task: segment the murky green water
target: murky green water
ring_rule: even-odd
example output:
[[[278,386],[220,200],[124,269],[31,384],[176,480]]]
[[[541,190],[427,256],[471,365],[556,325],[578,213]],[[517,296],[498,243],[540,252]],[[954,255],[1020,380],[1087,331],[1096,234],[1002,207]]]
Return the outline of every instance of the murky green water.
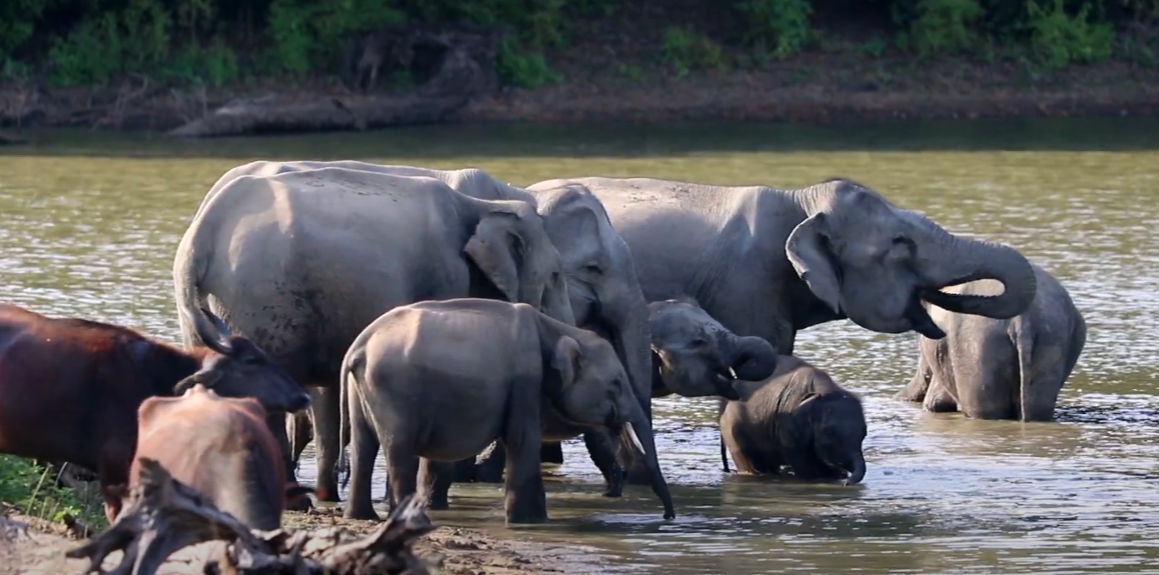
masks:
[[[194,142],[80,132],[35,134],[36,147],[0,151],[0,298],[54,314],[74,314],[132,325],[177,341],[170,266],[179,237],[209,186],[225,169],[256,158],[352,158],[446,168],[477,166],[517,184],[570,175],[646,175],[707,182],[795,186],[842,174],[877,187],[899,205],[925,212],[951,230],[1011,243],[1060,277],[1085,315],[1091,332],[1077,371],[1064,389],[1059,423],[972,422],[957,416],[935,416],[889,398],[910,379],[916,360],[915,336],[875,334],[841,322],[801,332],[797,351],[864,395],[870,422],[866,448],[869,470],[863,485],[852,487],[798,485],[722,474],[711,400],[658,401],[658,444],[680,517],[666,524],[648,489],[631,487],[620,501],[600,497],[600,478],[579,443],[566,444],[568,463],[551,472],[548,525],[518,529],[520,536],[588,544],[615,565],[664,574],[833,573],[1159,573],[1159,408],[1155,373],[1159,364],[1159,122],[1130,120],[929,125],[855,129],[701,125],[624,131],[610,128],[430,128],[369,134]],[[454,511],[434,514],[437,521],[503,530],[500,486],[455,487]]]

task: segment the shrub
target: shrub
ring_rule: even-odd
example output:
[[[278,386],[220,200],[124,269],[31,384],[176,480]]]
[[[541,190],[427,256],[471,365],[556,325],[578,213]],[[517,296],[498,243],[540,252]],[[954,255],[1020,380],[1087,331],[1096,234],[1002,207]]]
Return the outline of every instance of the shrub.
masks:
[[[812,7],[809,0],[745,0],[735,5],[746,16],[750,24],[745,39],[749,44],[761,44],[772,47],[772,51],[775,56],[783,58],[796,54],[804,48],[809,38]]]
[[[977,39],[973,26],[985,13],[978,0],[921,0],[918,6],[918,17],[911,25],[909,32],[909,39],[913,47],[922,55],[966,52],[974,49]]]
[[[712,67],[719,68],[723,67],[723,57],[721,49],[718,45],[708,38],[700,35],[688,28],[672,26],[666,29],[663,38],[662,48],[664,61],[674,66],[679,76],[687,75],[691,70]]]
[[[1114,27],[1110,24],[1090,22],[1091,5],[1085,2],[1075,16],[1069,16],[1065,11],[1063,0],[1044,0],[1049,6],[1044,7],[1033,0],[1028,0],[1029,24],[1032,34],[1032,48],[1040,64],[1048,69],[1057,69],[1072,63],[1085,63],[1101,61],[1110,57],[1115,39]]]

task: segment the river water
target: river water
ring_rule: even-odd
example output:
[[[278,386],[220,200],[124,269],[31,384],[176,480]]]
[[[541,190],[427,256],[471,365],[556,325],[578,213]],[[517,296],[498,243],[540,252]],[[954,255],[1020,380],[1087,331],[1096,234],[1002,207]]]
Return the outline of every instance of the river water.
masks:
[[[797,352],[864,396],[869,422],[866,481],[853,487],[804,485],[722,473],[711,400],[666,399],[657,402],[657,441],[679,517],[668,523],[647,488],[630,487],[620,500],[602,498],[599,476],[579,441],[565,444],[566,464],[549,471],[549,524],[509,529],[502,525],[501,485],[456,486],[451,511],[432,513],[437,522],[515,533],[524,538],[584,544],[613,570],[666,574],[833,573],[1159,573],[1159,400],[1156,383],[1159,314],[1159,121],[1124,119],[903,125],[851,129],[709,124],[630,129],[622,127],[440,127],[371,133],[187,142],[135,135],[56,131],[31,134],[34,146],[0,151],[0,298],[52,314],[71,314],[126,324],[178,342],[171,278],[172,258],[178,241],[208,187],[228,168],[252,159],[355,159],[443,168],[477,166],[520,186],[551,177],[588,175],[653,176],[714,183],[798,186],[841,174],[875,187],[900,206],[922,211],[952,231],[1012,244],[1062,279],[1090,326],[1086,348],[1061,397],[1057,423],[974,422],[957,415],[934,415],[890,398],[911,378],[916,362],[916,336],[876,334],[839,321],[799,333]],[[302,480],[313,479],[312,458],[307,453]]]

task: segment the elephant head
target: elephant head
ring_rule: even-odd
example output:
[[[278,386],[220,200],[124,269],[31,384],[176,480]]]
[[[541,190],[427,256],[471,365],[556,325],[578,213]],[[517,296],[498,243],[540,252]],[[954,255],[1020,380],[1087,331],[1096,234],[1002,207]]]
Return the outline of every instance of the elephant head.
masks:
[[[950,311],[1004,319],[1019,315],[1028,307],[1036,293],[1036,279],[1030,263],[1014,249],[1004,245],[956,237],[922,215],[893,206],[877,192],[850,180],[836,179],[793,193],[807,216],[789,235],[784,249],[795,270],[816,297],[837,317],[846,317],[864,328],[883,333],[900,333],[912,330],[935,340],[946,335],[933,321],[923,306],[922,299]],[[981,279],[995,279],[1005,286],[1002,294],[995,296],[948,294],[939,289]]]
[[[526,303],[563,322],[574,325],[575,321],[559,252],[546,232],[543,219],[529,203],[515,201],[474,201],[485,206],[474,229],[474,235],[467,241],[464,251],[487,278],[490,284],[502,294],[494,299],[503,299],[512,303]],[[472,294],[478,296],[473,285]]]
[[[651,424],[640,405],[625,371],[612,346],[593,332],[565,325],[540,315],[541,327],[540,331],[545,373],[545,394],[556,413],[573,424],[586,427],[604,426],[621,438],[625,445],[642,456],[649,474],[652,488],[664,505],[664,518],[669,519],[675,516],[670,493],[659,464]]]
[[[768,342],[762,338],[737,336],[714,319],[689,297],[649,303],[649,324],[657,380],[653,385],[653,396],[661,396],[673,393],[687,397],[719,396],[732,400],[740,399],[734,380],[760,381],[771,377],[777,365],[776,352]]]
[[[863,480],[866,468],[862,447],[867,431],[862,405],[857,397],[847,392],[822,394],[808,393],[793,412],[795,430],[803,436],[805,448],[811,448],[819,459],[831,469],[848,474],[842,482],[847,485],[858,483]]]
[[[638,399],[650,418],[651,356],[646,304],[629,248],[612,226],[603,205],[586,187],[579,185],[566,185],[540,189],[533,188],[539,212],[544,216],[548,233],[560,250],[576,324],[599,334],[611,342],[626,370]]]

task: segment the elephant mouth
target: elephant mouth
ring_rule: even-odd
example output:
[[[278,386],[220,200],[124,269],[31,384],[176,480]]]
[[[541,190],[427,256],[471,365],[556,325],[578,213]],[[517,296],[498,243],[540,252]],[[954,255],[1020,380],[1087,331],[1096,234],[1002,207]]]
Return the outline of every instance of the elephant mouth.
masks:
[[[923,336],[930,339],[936,340],[944,338],[946,334],[943,330],[938,327],[922,304],[924,290],[913,292],[908,302],[904,313],[905,317],[911,324],[913,330]]]
[[[721,397],[731,401],[735,401],[740,399],[740,395],[736,388],[735,384],[738,380],[735,371],[730,367],[726,367],[715,374],[716,386]]]

